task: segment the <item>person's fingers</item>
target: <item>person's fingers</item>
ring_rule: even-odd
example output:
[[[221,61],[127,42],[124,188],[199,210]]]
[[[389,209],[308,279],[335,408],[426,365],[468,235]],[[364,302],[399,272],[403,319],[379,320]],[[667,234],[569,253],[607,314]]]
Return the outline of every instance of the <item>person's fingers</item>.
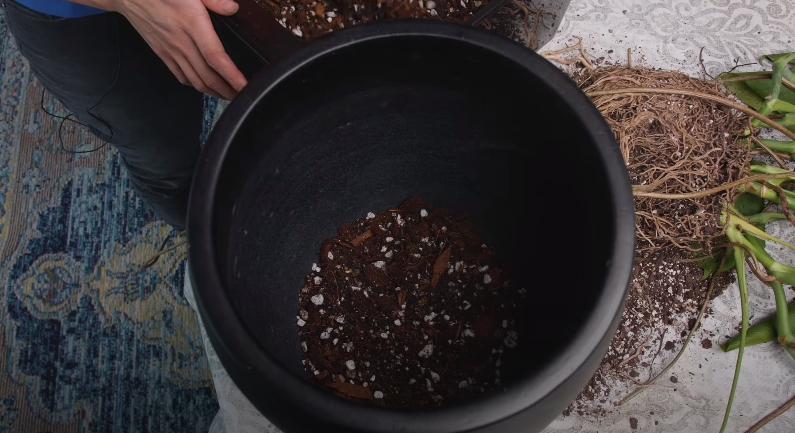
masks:
[[[206,8],[212,11],[222,15],[232,15],[238,11],[239,5],[233,0],[202,0],[202,2]]]
[[[181,83],[188,82],[201,92],[225,99],[233,99],[247,83],[246,79],[230,59],[214,29],[206,8],[222,14],[230,14],[237,11],[238,5],[232,0],[200,0],[199,2],[189,4],[189,8],[175,15],[167,13],[156,14],[153,10],[129,8],[124,10],[125,15]],[[160,7],[159,12],[177,12],[171,11],[167,2],[156,2]]]
[[[176,58],[175,60],[193,87],[202,92],[221,99],[225,99],[223,96],[210,87],[202,80],[200,76],[194,69],[190,62],[187,58]]]
[[[193,68],[203,82],[211,89],[220,94],[226,99],[232,100],[237,95],[237,91],[220,75],[211,67],[201,53],[199,48],[194,46],[189,49],[185,53]]]
[[[166,65],[168,68],[181,84],[188,85],[192,85],[179,66],[172,58],[168,57],[158,54],[161,59]]]
[[[196,31],[191,34],[200,52],[207,64],[223,78],[236,92],[241,90],[246,86],[247,82],[246,78],[239,70],[226,52],[210,21],[208,20],[202,25],[198,26]]]

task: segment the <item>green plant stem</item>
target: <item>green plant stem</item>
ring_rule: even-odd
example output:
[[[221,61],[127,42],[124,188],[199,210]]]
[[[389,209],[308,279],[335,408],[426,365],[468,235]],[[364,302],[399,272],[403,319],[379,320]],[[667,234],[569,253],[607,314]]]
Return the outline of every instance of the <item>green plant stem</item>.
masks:
[[[752,161],[749,165],[749,169],[752,173],[761,174],[781,174],[783,175],[788,174],[791,176],[765,180],[773,185],[780,186],[787,182],[791,182],[795,181],[795,173],[787,169],[784,169],[755,161]],[[785,190],[785,192],[790,194],[795,198],[795,193]]]
[[[782,115],[780,118],[773,120],[778,126],[791,130],[795,129],[795,114],[787,112],[787,113]],[[768,124],[757,120],[753,120],[752,123],[753,126],[767,128],[773,128]]]
[[[786,53],[788,54],[770,55],[762,57],[772,61],[772,68],[771,87],[770,94],[766,96],[763,105],[758,107],[759,115],[768,116],[774,112],[784,114],[783,118],[775,121],[778,125],[775,129],[782,127],[795,131],[795,105],[786,101],[779,99],[784,79],[793,78],[791,71],[787,69],[789,62],[795,61],[795,53]],[[756,126],[761,126],[774,128],[772,123],[755,118],[752,124]]]
[[[795,153],[795,141],[783,141],[767,139],[763,139],[759,138],[759,141],[770,149],[776,151],[791,154]],[[759,147],[757,145],[753,147]]]
[[[795,172],[776,167],[756,161],[752,161],[749,166],[749,168],[752,172],[760,174],[782,174],[789,173],[792,178],[795,179]]]
[[[775,242],[794,250],[795,250],[795,246],[775,237],[756,227],[735,214],[736,215],[728,215],[726,219],[727,223],[731,225],[733,224],[737,228],[758,238]]]
[[[726,77],[725,78],[717,77],[714,81],[719,81],[724,83],[745,81],[764,80],[770,80],[772,76],[773,71],[760,71],[750,75],[745,75]],[[795,91],[795,83],[782,77],[782,85],[790,90]]]
[[[740,342],[734,376],[728,401],[722,424],[720,429],[720,433],[724,433],[728,422],[740,374],[744,352],[747,329],[748,329],[748,316],[747,285],[745,275],[745,250],[734,246],[733,250],[736,266],[738,284],[740,292],[741,311],[742,311]],[[743,237],[741,233],[729,225],[727,229],[727,235],[732,242],[738,237]]]
[[[770,342],[777,339],[777,311],[753,325],[749,327],[746,337],[746,347]],[[720,345],[721,350],[725,352],[736,350],[739,346],[739,334],[733,337],[724,344]],[[789,313],[788,318],[790,329],[795,329],[795,304],[788,307]]]
[[[652,378],[648,380],[645,384],[637,388],[631,393],[620,401],[618,405],[623,405],[635,397],[661,377],[665,375],[677,362],[684,353],[686,348],[699,326],[706,309],[709,304],[719,273],[717,272],[711,276],[710,283],[700,310],[695,322],[682,346],[674,359],[662,371]],[[722,269],[730,250],[728,248],[723,255],[717,269]]]
[[[775,151],[767,146],[757,138],[752,136],[751,139],[753,145],[750,147],[755,148],[760,148],[764,150],[770,157],[774,159],[777,164],[783,169],[787,169],[786,163],[785,163],[778,154],[782,152]],[[786,155],[792,160],[792,154]]]
[[[781,202],[777,192],[769,188],[764,188],[763,185],[757,182],[747,182],[738,188],[739,193],[747,192],[781,205]],[[792,200],[788,200],[788,208],[795,211],[795,196]],[[785,195],[789,198],[792,193],[785,190]]]
[[[774,113],[784,114],[784,121],[780,120],[776,121],[781,125],[786,127],[790,126],[786,119],[786,113],[795,113],[795,105],[785,101],[771,97],[767,98],[764,103],[764,104],[759,110],[760,114],[767,116]],[[753,122],[754,126],[771,127],[767,123],[754,118]],[[779,87],[780,89],[780,82]]]
[[[769,139],[759,138],[757,139],[767,146],[774,150],[779,149],[785,152],[789,150],[793,151],[791,153],[795,152],[795,141],[785,141]]]
[[[778,99],[772,99],[767,102],[767,104],[771,111],[782,113],[795,113],[795,105],[785,101]]]
[[[792,335],[789,323],[789,311],[783,286],[779,281],[774,281],[770,283],[774,293],[776,304],[776,325],[778,341],[791,356],[795,359],[795,336]]]
[[[783,220],[787,220],[787,216],[782,213],[771,213],[760,213],[746,217],[746,219],[749,223],[756,224],[766,224],[770,222]]]
[[[785,182],[791,182],[795,181],[791,178],[783,178],[775,179],[771,181],[763,181],[777,187],[781,187]],[[790,191],[785,189],[783,191],[788,200],[791,199],[795,199],[795,192]],[[761,188],[764,183],[757,182],[753,182],[753,186],[757,188]],[[780,200],[780,198],[778,195],[778,191],[772,188],[767,188],[773,191]]]
[[[795,53],[790,53],[773,56],[765,56],[772,61],[772,85],[770,99],[778,99],[782,85],[782,78],[792,78],[792,73],[788,69],[788,64],[794,60],[795,60]]]
[[[788,113],[784,115],[782,119],[776,121],[779,125],[790,130],[795,130],[795,113]]]
[[[782,282],[789,285],[795,285],[795,268],[775,261],[764,249],[759,247],[745,238],[740,231],[731,225],[726,228],[727,237],[729,237],[730,241],[744,245],[768,271],[772,275]],[[728,236],[731,232],[733,236]]]
[[[788,318],[788,307],[783,286],[780,282],[775,281],[770,283],[773,289],[775,297],[777,311],[776,318],[776,323],[778,334],[779,336],[789,334],[791,333]]]

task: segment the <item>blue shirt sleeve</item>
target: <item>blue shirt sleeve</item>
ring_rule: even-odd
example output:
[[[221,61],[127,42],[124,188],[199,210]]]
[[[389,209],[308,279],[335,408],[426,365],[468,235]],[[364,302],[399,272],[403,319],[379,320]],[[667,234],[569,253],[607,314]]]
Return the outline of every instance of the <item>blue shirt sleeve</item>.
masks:
[[[35,11],[46,14],[66,18],[77,18],[107,12],[102,10],[62,0],[10,0],[16,1],[26,7]]]

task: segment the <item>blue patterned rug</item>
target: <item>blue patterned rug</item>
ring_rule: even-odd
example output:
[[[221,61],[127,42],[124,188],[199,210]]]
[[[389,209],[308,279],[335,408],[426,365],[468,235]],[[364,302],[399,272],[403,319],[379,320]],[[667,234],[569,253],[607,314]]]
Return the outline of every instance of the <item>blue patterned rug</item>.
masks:
[[[182,295],[185,261],[183,252],[170,255],[142,273],[140,266],[170,232],[133,193],[118,154],[112,148],[78,156],[60,151],[57,134],[59,123],[40,110],[41,89],[6,30],[4,16],[0,8],[0,285],[0,433],[119,432],[206,432],[218,408],[195,314]],[[62,132],[66,146],[89,148],[102,144],[81,128],[66,126]],[[48,96],[44,106],[61,115],[63,108]],[[214,112],[214,101],[208,101],[208,113]]]

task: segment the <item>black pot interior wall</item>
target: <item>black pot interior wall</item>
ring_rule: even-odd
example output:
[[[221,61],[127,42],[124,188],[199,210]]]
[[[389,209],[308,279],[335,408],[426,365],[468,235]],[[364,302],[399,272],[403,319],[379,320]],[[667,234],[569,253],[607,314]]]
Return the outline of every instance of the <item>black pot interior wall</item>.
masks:
[[[516,287],[525,287],[532,301],[524,316],[516,360],[502,369],[505,385],[542,367],[583,325],[603,285],[613,231],[610,194],[590,136],[573,112],[537,78],[500,55],[450,39],[402,37],[361,43],[314,61],[277,85],[248,117],[228,153],[217,194],[214,227],[219,266],[234,309],[260,347],[295,374],[304,376],[296,325],[297,295],[324,239],[335,235],[338,225],[395,205],[409,196],[419,196],[432,206],[471,214],[477,231],[495,248],[502,262],[509,268]]]

